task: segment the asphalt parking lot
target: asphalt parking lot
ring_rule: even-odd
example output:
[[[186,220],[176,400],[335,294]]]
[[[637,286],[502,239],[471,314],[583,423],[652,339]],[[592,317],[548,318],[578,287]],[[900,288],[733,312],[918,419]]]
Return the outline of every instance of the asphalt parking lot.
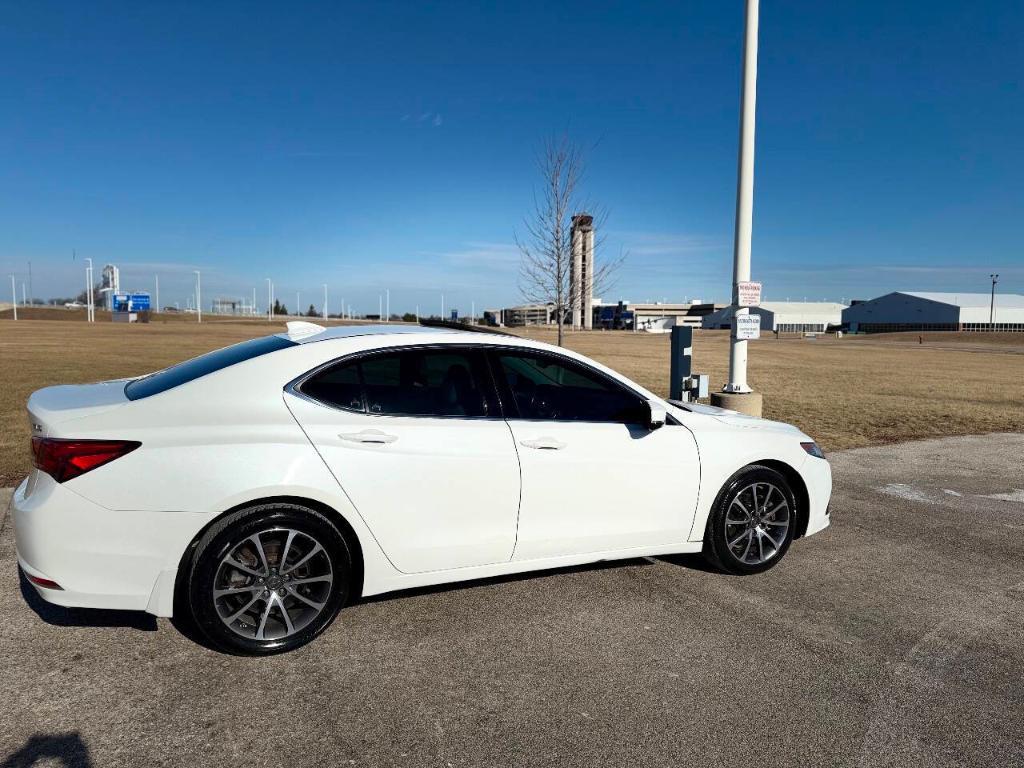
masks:
[[[58,610],[45,604],[19,583],[11,526],[5,517],[0,544],[0,766],[59,765],[332,765],[771,766],[1024,765],[1024,435],[990,435],[870,448],[831,454],[836,483],[832,529],[795,545],[782,565],[760,577],[737,578],[709,572],[694,558],[637,560],[373,599],[346,610],[324,637],[294,654],[259,660],[223,656],[197,644],[175,623],[139,614]]]

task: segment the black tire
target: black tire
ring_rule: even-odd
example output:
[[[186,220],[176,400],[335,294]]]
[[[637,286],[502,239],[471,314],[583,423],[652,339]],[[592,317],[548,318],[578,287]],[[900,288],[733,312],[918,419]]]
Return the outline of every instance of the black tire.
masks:
[[[799,513],[795,496],[785,477],[777,471],[766,466],[754,464],[743,468],[730,477],[721,490],[709,515],[704,541],[703,555],[710,564],[722,571],[736,575],[750,575],[764,572],[775,566],[784,556],[793,540]],[[763,508],[775,508],[784,500],[787,523],[782,534],[782,507],[771,516],[763,515],[764,523],[752,520],[744,525],[734,521],[743,518],[743,512],[753,506],[752,487],[761,494],[756,498],[758,507],[762,506],[769,487],[774,488]],[[767,559],[759,559],[758,551],[762,558],[769,552]]]
[[[337,527],[326,516],[297,504],[277,503],[250,507],[232,513],[214,525],[201,538],[193,555],[185,587],[188,603],[196,628],[216,647],[227,652],[244,655],[265,655],[286,652],[308,643],[328,627],[350,596],[353,569],[351,547]],[[229,625],[227,620],[246,605],[253,606]],[[224,561],[229,555],[244,568],[236,568]],[[231,593],[214,599],[215,587]],[[283,554],[289,563],[280,563]],[[306,562],[296,562],[307,554]]]

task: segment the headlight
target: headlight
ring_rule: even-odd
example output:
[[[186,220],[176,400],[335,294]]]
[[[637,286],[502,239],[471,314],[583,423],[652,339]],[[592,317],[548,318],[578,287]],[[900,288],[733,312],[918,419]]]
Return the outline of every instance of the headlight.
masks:
[[[800,444],[803,449],[810,455],[823,460],[825,457],[823,452],[815,442],[801,442]]]

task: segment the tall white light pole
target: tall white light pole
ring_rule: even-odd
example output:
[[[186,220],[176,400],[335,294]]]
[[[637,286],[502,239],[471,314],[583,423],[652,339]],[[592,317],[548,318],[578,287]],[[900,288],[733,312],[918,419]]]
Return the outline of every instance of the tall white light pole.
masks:
[[[194,270],[196,277],[196,302],[197,322],[201,323],[202,319],[201,308],[201,276],[199,270]]]
[[[328,302],[327,283],[323,284],[324,294],[324,298],[322,315],[325,320],[328,318]]]
[[[746,22],[743,66],[736,213],[734,236],[734,261],[732,295],[734,313],[730,353],[729,380],[722,392],[729,394],[751,394],[752,390],[747,383],[747,341],[735,338],[740,317],[749,315],[749,308],[739,308],[738,283],[751,280],[751,250],[755,132],[756,91],[759,0],[746,0]],[[760,416],[760,398],[750,397],[746,407],[753,407]],[[729,407],[743,409],[743,399],[731,398]]]
[[[378,321],[381,321],[383,317],[383,300],[381,295],[379,295],[379,302]]]
[[[87,292],[86,290],[87,310],[87,322],[95,322],[93,282],[93,265],[91,257],[84,260],[88,263],[86,268]]]
[[[17,295],[16,290],[15,275],[11,274],[12,299],[13,309],[13,318],[15,321],[18,319],[17,314]]]
[[[268,288],[268,322],[272,322],[273,304],[273,293],[272,282],[270,278],[267,278],[266,280]]]

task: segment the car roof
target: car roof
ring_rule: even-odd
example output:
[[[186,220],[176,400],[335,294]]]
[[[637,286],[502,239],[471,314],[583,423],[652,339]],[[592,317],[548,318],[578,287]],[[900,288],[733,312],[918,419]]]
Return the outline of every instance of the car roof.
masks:
[[[325,327],[314,323],[299,321],[290,321],[286,332],[275,335],[300,344],[316,342],[334,339],[367,336],[382,336],[412,334],[467,334],[471,332],[442,328],[403,324],[374,324]]]

